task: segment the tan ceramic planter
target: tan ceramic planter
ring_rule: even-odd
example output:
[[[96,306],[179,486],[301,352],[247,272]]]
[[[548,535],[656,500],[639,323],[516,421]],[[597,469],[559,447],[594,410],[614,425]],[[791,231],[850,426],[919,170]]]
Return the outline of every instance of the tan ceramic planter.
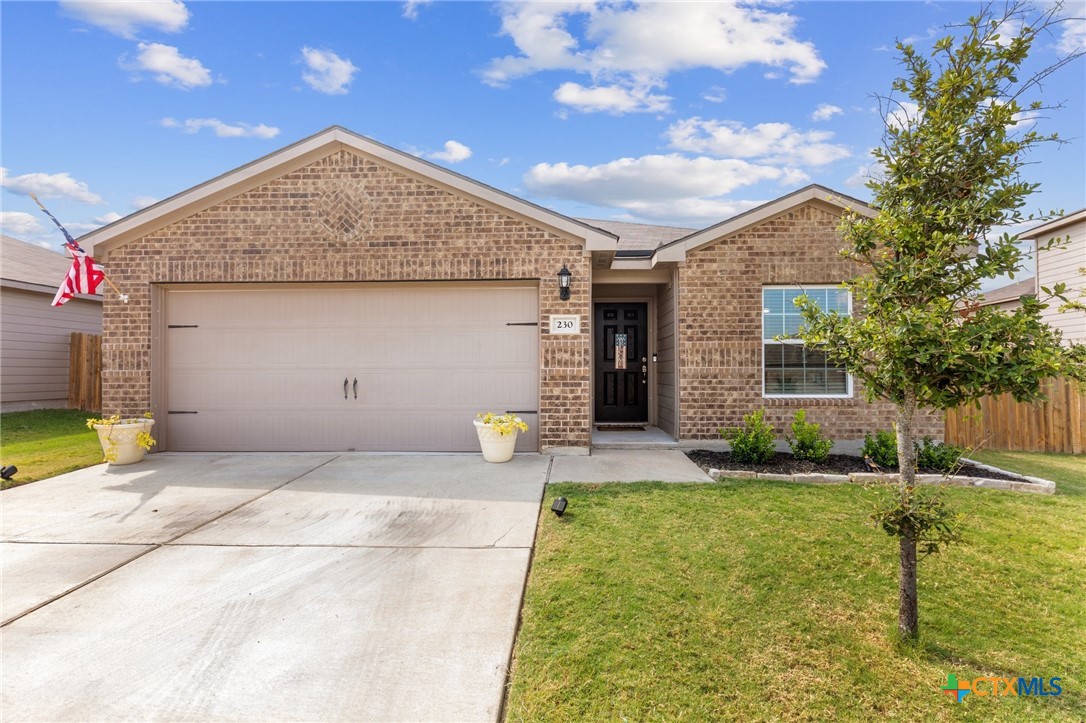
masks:
[[[517,437],[517,430],[508,435],[502,435],[493,429],[492,425],[484,424],[477,420],[473,421],[479,438],[484,459],[489,462],[496,463],[503,463],[509,461],[513,455]]]
[[[104,455],[109,456],[111,448],[113,452],[113,459],[108,459],[109,465],[123,465],[132,464],[140,461],[144,458],[146,451],[137,444],[137,436],[142,432],[149,432],[155,421],[151,419],[125,423],[121,423],[109,425],[99,424],[94,425],[94,429],[98,432]]]

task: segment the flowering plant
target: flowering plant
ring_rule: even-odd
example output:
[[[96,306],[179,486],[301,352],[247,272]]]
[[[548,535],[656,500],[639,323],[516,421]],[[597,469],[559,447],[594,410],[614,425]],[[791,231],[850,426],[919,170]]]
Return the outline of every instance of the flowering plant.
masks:
[[[481,424],[489,426],[501,436],[505,436],[513,434],[517,431],[528,432],[528,425],[517,416],[510,414],[496,415],[490,412],[481,412],[477,414],[477,418]]]

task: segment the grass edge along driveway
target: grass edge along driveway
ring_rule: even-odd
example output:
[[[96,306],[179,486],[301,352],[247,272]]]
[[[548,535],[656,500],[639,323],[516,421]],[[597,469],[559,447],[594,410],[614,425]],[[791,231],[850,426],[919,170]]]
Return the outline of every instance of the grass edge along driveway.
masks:
[[[19,471],[12,480],[3,483],[2,490],[101,463],[104,459],[96,431],[86,428],[86,419],[99,415],[77,410],[45,409],[20,412],[11,412],[0,415],[0,461],[5,465],[16,465]]]
[[[1086,610],[1080,599],[1086,564],[1086,456],[986,452],[977,458],[1057,481],[1059,492],[1054,496],[955,488],[948,490],[950,501],[965,514],[965,543],[920,563],[921,642],[910,647],[896,641],[896,544],[866,523],[871,494],[856,485],[810,486],[748,480],[699,485],[554,485],[547,489],[515,653],[506,710],[508,721],[793,719],[798,720],[1082,720],[1086,715]],[[952,672],[962,681],[982,677],[1061,677],[1060,697],[968,697],[958,704],[940,691]],[[569,499],[569,510],[561,520],[549,512],[550,501],[559,494]]]

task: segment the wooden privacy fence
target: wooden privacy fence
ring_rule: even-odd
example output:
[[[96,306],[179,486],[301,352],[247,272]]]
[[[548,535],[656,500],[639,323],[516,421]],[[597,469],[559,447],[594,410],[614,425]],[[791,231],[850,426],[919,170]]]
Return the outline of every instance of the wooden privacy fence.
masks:
[[[1002,450],[1078,453],[1086,453],[1086,390],[1067,379],[1057,378],[1045,380],[1041,385],[1049,401],[1032,403],[1018,403],[1009,395],[982,398],[979,409],[968,406],[949,411],[946,416],[946,443],[963,447]]]
[[[101,335],[73,332],[70,338],[70,351],[68,393],[68,408],[97,412],[101,410]]]

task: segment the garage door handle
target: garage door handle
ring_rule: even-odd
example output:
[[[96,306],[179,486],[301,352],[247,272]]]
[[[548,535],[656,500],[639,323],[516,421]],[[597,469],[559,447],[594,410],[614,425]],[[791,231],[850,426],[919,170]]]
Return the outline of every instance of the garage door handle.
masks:
[[[354,399],[358,399],[358,381],[356,377],[353,381],[353,387]]]
[[[349,380],[346,376],[343,383],[344,400],[348,399],[348,392]]]

